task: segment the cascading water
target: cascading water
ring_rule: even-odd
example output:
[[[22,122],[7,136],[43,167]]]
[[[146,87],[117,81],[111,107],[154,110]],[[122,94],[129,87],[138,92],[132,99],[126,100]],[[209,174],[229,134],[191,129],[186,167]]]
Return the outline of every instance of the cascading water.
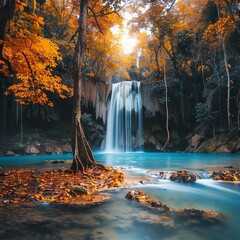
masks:
[[[142,100],[140,90],[140,82],[134,81],[124,81],[112,85],[112,92],[109,109],[108,110],[107,123],[106,146],[106,152],[124,152],[141,151],[143,143],[142,138]]]

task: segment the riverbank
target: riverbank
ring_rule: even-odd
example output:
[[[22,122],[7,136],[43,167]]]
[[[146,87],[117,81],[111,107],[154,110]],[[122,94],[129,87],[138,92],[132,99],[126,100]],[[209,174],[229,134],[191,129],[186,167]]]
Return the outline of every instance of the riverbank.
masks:
[[[102,194],[105,190],[110,190],[124,186],[124,174],[115,168],[113,167],[105,167],[105,169],[88,169],[83,173],[79,173],[75,176],[72,171],[65,167],[66,168],[42,169],[38,170],[28,169],[0,169],[0,206],[11,204],[20,204],[34,202],[42,202],[51,203],[49,202],[75,204],[83,206],[88,206],[97,204],[104,201],[110,197],[106,194]]]
[[[158,135],[154,136],[152,134],[150,139],[145,139],[144,150],[152,152],[179,152],[202,153],[240,153],[240,139],[229,135],[223,134],[219,134],[214,137],[210,138],[205,138],[200,135],[196,134],[191,134],[185,138],[177,139],[171,139],[170,142],[164,150],[162,145],[159,141],[160,137]],[[23,142],[18,136],[0,136],[0,156],[12,156],[41,155],[45,155],[64,154],[73,152],[70,143],[70,139],[66,138],[50,138],[45,135],[37,134],[28,134],[24,136]],[[98,151],[102,151],[101,147],[92,149]]]

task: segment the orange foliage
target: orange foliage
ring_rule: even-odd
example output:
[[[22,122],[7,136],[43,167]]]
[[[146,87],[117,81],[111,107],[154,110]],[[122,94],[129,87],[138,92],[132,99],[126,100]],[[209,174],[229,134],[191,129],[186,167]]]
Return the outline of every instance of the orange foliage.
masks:
[[[235,27],[235,25],[231,17],[229,15],[228,17],[222,18],[221,18],[214,24],[210,24],[204,33],[204,39],[205,39],[211,42],[215,42],[217,40],[215,39],[219,39],[222,37],[226,38],[227,37],[234,31]]]
[[[61,60],[58,50],[58,46],[50,40],[41,37],[42,31],[41,26],[44,22],[43,18],[33,13],[32,14],[24,12],[25,3],[17,2],[16,9],[16,15],[11,24],[11,33],[6,35],[4,43],[3,55],[10,63],[14,71],[14,75],[17,79],[17,83],[13,83],[7,90],[5,94],[13,93],[17,101],[21,104],[29,104],[29,103],[53,106],[53,102],[49,98],[48,93],[57,93],[59,97],[64,98],[71,93],[71,89],[61,83],[60,77],[52,75],[52,69],[57,66],[57,61]],[[10,74],[7,65],[1,62],[2,66],[0,70],[2,72],[7,76],[13,77],[13,74]]]

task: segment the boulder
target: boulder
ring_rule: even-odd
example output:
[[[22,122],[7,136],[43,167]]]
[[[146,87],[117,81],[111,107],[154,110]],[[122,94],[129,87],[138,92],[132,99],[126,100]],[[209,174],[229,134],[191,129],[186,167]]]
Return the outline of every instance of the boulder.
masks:
[[[228,148],[228,147],[229,146],[223,145],[219,147],[215,150],[215,152],[220,153],[231,153],[231,152]]]
[[[26,147],[25,152],[27,154],[39,154],[40,152],[35,146],[31,145],[30,145]]]
[[[45,147],[45,152],[48,154],[61,154],[63,153],[63,149],[59,146],[54,143],[47,143],[43,146]]]
[[[13,151],[9,150],[3,155],[8,156],[15,156],[15,153]]]
[[[191,139],[191,147],[195,148],[196,147],[199,145],[201,138],[201,136],[197,134],[195,134]]]
[[[198,177],[194,174],[187,171],[186,171],[182,170],[184,171],[171,172],[170,175],[170,179],[171,181],[182,182],[195,182],[197,178]]]
[[[63,153],[71,153],[72,152],[72,148],[70,144],[71,143],[66,142],[68,143],[64,143],[62,146]]]
[[[233,182],[240,181],[240,170],[230,170],[228,171],[215,171],[209,174],[210,176],[213,180],[228,181]]]

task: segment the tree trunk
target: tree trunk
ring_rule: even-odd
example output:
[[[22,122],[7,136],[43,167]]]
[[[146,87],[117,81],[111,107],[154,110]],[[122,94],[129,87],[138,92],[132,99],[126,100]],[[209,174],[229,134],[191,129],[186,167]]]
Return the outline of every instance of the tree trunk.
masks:
[[[222,45],[223,49],[224,59],[225,68],[227,76],[227,115],[229,131],[231,131],[232,127],[231,129],[231,121],[230,104],[230,90],[231,86],[230,79],[230,75],[228,67],[227,58],[226,50],[224,40],[222,37]]]
[[[16,1],[14,0],[0,0],[0,40],[3,40],[4,42],[6,32],[7,22],[13,18],[15,11]],[[12,69],[11,65],[8,60],[4,58],[3,53],[3,51],[4,43],[1,43],[0,46],[0,60],[2,60],[7,65],[10,72],[13,73],[13,69]]]
[[[77,43],[75,49],[73,71],[73,85],[74,89],[73,98],[73,102],[72,137],[73,162],[71,168],[76,175],[78,171],[84,172],[86,168],[91,167],[97,166],[95,161],[90,147],[83,131],[81,124],[81,91],[82,69],[83,59],[86,47],[86,18],[87,14],[88,0],[81,0],[80,6],[79,25],[79,33]]]
[[[229,69],[228,70],[227,54],[225,44],[225,39],[222,32],[220,32],[222,48],[223,49],[224,61],[225,68],[227,77],[227,111],[228,127],[230,132],[232,129],[231,121],[230,104],[230,91],[231,83]],[[219,6],[217,3],[218,17],[219,19],[220,14],[219,10]]]
[[[219,71],[219,67],[216,61],[216,52],[214,52],[213,55],[213,64],[214,72],[217,77],[218,89],[218,100],[219,116],[219,131],[221,134],[222,124],[222,114],[221,97],[221,86],[220,82],[221,82]]]
[[[167,139],[165,143],[163,148],[165,149],[165,148],[169,142],[170,138],[169,127],[169,119],[168,104],[168,93],[167,80],[166,71],[165,62],[163,68],[164,72],[164,76],[165,90],[166,94],[165,95],[166,100],[165,98],[166,117],[166,127],[167,135]]]

